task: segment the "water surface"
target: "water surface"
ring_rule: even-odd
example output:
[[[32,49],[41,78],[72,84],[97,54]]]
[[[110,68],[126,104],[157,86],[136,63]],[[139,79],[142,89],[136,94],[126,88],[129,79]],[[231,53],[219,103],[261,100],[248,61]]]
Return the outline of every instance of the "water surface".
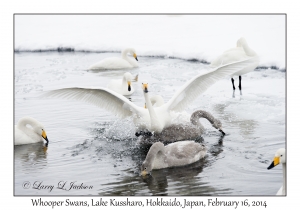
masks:
[[[185,110],[189,113],[201,109],[208,111],[222,121],[226,136],[222,137],[206,120],[200,120],[207,129],[197,141],[207,145],[208,152],[205,158],[191,165],[153,171],[151,176],[144,178],[140,176],[140,166],[146,155],[149,147],[139,145],[135,134],[135,129],[130,118],[121,120],[105,110],[86,103],[70,100],[38,98],[45,91],[66,87],[105,87],[111,78],[121,78],[126,71],[130,71],[133,75],[139,74],[139,81],[133,85],[137,91],[128,98],[139,106],[144,106],[144,100],[140,85],[143,80],[149,83],[149,94],[161,94],[167,102],[181,85],[194,76],[209,69],[206,64],[178,59],[166,59],[162,57],[139,57],[139,68],[128,70],[106,71],[87,71],[88,66],[104,57],[120,55],[114,53],[103,53],[47,52],[43,53],[15,53],[15,124],[22,116],[30,116],[36,118],[45,126],[50,143],[46,151],[42,144],[14,146],[14,185],[15,195],[86,195],[129,196],[168,195],[172,196],[189,195],[274,195],[282,184],[281,165],[271,170],[267,170],[277,149],[285,146],[285,72],[266,69],[249,73],[243,77],[243,96],[237,91],[233,99],[230,78],[219,81],[203,94]],[[69,189],[72,183],[77,186],[85,186],[86,189]]]

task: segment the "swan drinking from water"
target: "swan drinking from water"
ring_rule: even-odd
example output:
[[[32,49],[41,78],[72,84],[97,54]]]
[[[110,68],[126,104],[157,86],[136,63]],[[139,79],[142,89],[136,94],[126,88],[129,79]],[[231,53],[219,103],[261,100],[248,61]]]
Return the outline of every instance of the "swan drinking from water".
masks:
[[[222,124],[219,120],[215,118],[208,112],[201,110],[197,110],[191,115],[190,119],[190,123],[180,124],[170,124],[172,125],[166,127],[159,133],[155,132],[152,134],[151,132],[147,131],[142,131],[136,132],[136,136],[138,136],[142,135],[139,140],[140,145],[141,144],[151,144],[155,142],[160,142],[169,143],[182,140],[191,139],[195,139],[203,134],[205,130],[204,126],[200,123],[199,119],[204,118],[208,120],[214,128],[218,129],[222,134],[222,135],[226,135],[225,134],[222,129]]]
[[[237,46],[224,52],[223,54],[212,61],[210,65],[215,68],[221,65],[238,61],[248,58],[254,57],[258,57],[257,56],[256,52],[251,49],[248,45],[245,39],[246,38],[241,37],[237,42]],[[242,75],[252,71],[257,67],[259,63],[259,59],[255,59],[252,63],[250,63],[242,69],[236,72],[231,75],[231,79],[233,87],[233,98],[234,96],[235,89],[233,76],[239,76],[239,87],[240,93],[242,96],[242,87],[241,85]]]
[[[286,149],[282,148],[278,150],[277,150],[275,154],[274,160],[273,161],[267,169],[271,169],[281,163],[282,164],[283,178],[283,184],[281,188],[278,191],[276,195],[286,195],[286,155],[285,150]]]
[[[159,169],[178,166],[182,166],[190,164],[195,162],[199,160],[205,156],[207,151],[204,145],[202,145],[193,141],[180,141],[182,142],[177,142],[169,144],[166,147],[162,142],[157,142],[152,145],[147,154],[146,158],[141,167],[141,175],[144,176],[150,173],[153,169]]]
[[[107,87],[112,90],[122,95],[130,95],[135,91],[131,84],[132,80],[132,74],[128,72],[126,72],[123,76],[123,78],[121,79],[113,80],[109,83]]]
[[[30,117],[24,117],[19,120],[17,125],[15,125],[15,138],[14,145],[18,145],[34,143],[41,142],[44,138],[46,141],[46,145],[49,142],[46,134],[44,126],[41,123],[34,119]]]
[[[121,54],[121,57],[112,57],[106,58],[96,63],[89,67],[90,70],[96,70],[115,69],[126,69],[131,68],[138,67],[138,65],[136,61],[138,61],[137,56],[135,49],[131,48],[126,48],[128,49],[124,49]],[[132,55],[135,59],[135,60],[131,58],[128,57],[128,54]]]
[[[135,125],[139,131],[145,129],[151,132],[161,132],[166,127],[172,124],[172,119],[176,119],[181,113],[185,109],[202,93],[217,81],[238,71],[253,62],[253,58],[248,58],[244,60],[220,66],[206,73],[198,75],[186,82],[168,102],[156,107],[152,106],[148,93],[148,84],[146,83],[142,84],[145,100],[147,105],[147,109],[136,105],[123,96],[115,92],[105,88],[100,88],[96,89],[90,88],[66,88],[50,91],[44,94],[44,97],[57,97],[71,99],[75,99],[91,103],[107,110],[122,118],[131,116]]]

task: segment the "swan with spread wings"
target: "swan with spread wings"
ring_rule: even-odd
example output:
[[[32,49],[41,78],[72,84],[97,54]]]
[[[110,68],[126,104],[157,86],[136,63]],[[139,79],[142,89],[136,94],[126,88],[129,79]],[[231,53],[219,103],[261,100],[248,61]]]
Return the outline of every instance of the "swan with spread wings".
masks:
[[[42,95],[45,97],[55,97],[79,100],[93,104],[101,108],[105,109],[122,118],[133,116],[133,121],[137,129],[146,129],[152,132],[161,132],[164,128],[172,123],[172,119],[174,119],[196,99],[199,95],[205,91],[212,85],[219,80],[227,76],[229,76],[258,60],[258,57],[251,57],[253,58],[248,58],[241,61],[231,63],[220,66],[206,73],[200,74],[186,82],[168,102],[157,107],[153,107],[148,94],[150,85],[146,82],[141,83],[145,99],[147,105],[147,109],[136,105],[123,96],[115,92],[105,88],[91,89],[93,88],[81,88],[77,87],[71,88],[66,88],[50,91]]]

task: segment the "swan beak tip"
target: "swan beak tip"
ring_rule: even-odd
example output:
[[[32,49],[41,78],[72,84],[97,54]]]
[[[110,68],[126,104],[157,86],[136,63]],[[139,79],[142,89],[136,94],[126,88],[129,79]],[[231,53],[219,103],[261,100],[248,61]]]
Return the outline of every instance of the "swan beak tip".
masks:
[[[48,144],[49,141],[47,137],[46,133],[43,129],[42,136],[46,141]]]
[[[268,169],[268,170],[273,168],[274,167],[279,164],[280,160],[279,162],[279,157],[275,157],[273,161],[267,169]]]
[[[224,136],[226,135],[224,131],[221,129],[218,130],[222,133],[223,137]]]
[[[134,58],[138,61],[137,57]]]
[[[267,169],[269,169],[267,170],[271,169],[275,166],[273,161]]]
[[[132,86],[128,85],[128,91],[131,91],[131,87]]]

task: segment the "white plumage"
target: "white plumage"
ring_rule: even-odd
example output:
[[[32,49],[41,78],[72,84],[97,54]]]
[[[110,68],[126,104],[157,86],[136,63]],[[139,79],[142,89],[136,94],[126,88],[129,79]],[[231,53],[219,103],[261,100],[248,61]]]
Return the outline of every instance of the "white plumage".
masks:
[[[283,165],[282,166],[283,176],[283,182],[282,186],[278,191],[276,195],[286,195],[286,153],[284,148],[283,148],[276,150],[275,156],[273,161],[268,168],[269,169],[271,169],[279,164]]]
[[[257,56],[256,52],[251,49],[248,45],[245,39],[246,38],[241,37],[237,42],[237,46],[224,52],[224,53],[211,62],[211,67],[215,68],[222,65],[234,62],[243,60],[248,58],[257,57]],[[252,71],[257,67],[259,63],[259,59],[257,58],[250,63],[246,66],[238,71],[230,75],[231,77],[235,76],[239,76],[239,86],[240,92],[242,88],[241,85],[241,75],[245,74]],[[235,90],[234,81],[233,77],[232,80],[233,90]]]
[[[17,125],[15,125],[15,138],[14,145],[18,145],[34,143],[41,142],[42,142],[44,138],[48,144],[48,139],[43,125],[39,122],[33,118],[29,117],[24,117],[19,120],[19,121]]]
[[[132,74],[128,72],[124,73],[124,74],[122,79],[117,79],[111,80],[107,87],[112,90],[122,95],[130,95],[135,91],[131,84],[132,80]]]
[[[121,54],[121,57],[112,57],[106,58],[90,66],[89,69],[94,70],[101,70],[112,69],[110,70],[117,69],[127,69],[131,68],[138,67],[137,60],[137,55],[135,49],[131,48],[126,48],[128,49],[124,49]],[[128,53],[129,54],[135,58],[136,60],[133,59],[128,57]]]
[[[143,86],[147,109],[135,105],[122,95],[105,88],[94,89],[90,88],[67,88],[51,91],[45,94],[46,97],[56,97],[79,100],[94,104],[111,112],[120,117],[124,117],[133,116],[134,122],[139,129],[143,129],[145,128],[151,131],[161,132],[164,127],[170,125],[172,119],[178,117],[178,115],[202,93],[217,81],[238,71],[253,62],[253,60],[257,60],[257,57],[245,59],[245,60],[224,65],[214,69],[212,71],[202,74],[200,74],[188,81],[183,86],[168,102],[157,107],[153,107],[151,103],[148,95],[145,91],[145,83]]]

